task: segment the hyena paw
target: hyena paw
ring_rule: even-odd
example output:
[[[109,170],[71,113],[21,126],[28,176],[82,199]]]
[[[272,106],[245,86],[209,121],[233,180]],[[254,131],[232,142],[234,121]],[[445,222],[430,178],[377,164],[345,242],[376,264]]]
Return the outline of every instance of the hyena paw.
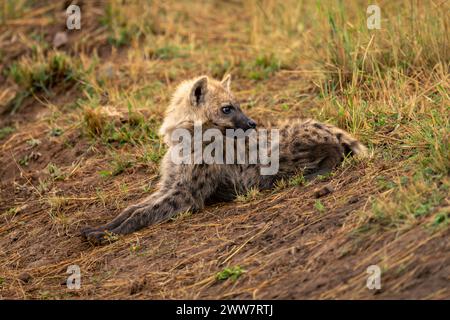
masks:
[[[86,240],[90,243],[94,245],[101,245],[107,243],[106,234],[104,231],[92,231],[86,235]]]
[[[116,241],[120,238],[117,235],[108,231],[93,231],[87,235],[87,241],[95,245],[99,245],[111,243]]]
[[[94,245],[101,245],[110,243],[114,242],[118,240],[118,236],[117,235],[106,230],[94,230],[96,229],[89,231],[85,232],[84,237],[88,242]]]
[[[98,228],[92,227],[86,227],[81,229],[80,234],[82,238],[87,239],[87,235],[92,232],[97,231],[98,231]]]

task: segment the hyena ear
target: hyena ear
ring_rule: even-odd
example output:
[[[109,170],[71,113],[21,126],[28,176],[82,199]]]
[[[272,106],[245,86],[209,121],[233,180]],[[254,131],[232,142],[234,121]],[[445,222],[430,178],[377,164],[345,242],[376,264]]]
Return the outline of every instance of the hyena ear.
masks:
[[[226,91],[230,91],[231,81],[231,75],[229,74],[225,76],[221,82],[222,86],[223,86],[228,90]]]
[[[207,90],[207,76],[202,76],[194,83],[191,89],[190,96],[190,101],[193,106],[199,106],[204,103]]]

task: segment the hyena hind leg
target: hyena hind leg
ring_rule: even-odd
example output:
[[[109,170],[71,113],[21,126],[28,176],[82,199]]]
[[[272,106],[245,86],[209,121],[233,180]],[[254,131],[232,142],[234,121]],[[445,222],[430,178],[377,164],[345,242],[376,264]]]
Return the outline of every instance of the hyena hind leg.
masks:
[[[343,149],[340,145],[332,144],[320,144],[312,148],[312,153],[316,159],[313,164],[311,164],[309,168],[305,170],[304,174],[305,180],[311,180],[315,178],[320,175],[324,175],[329,173],[341,163],[344,157],[343,154]]]
[[[363,145],[360,141],[355,138],[349,133],[337,127],[332,125],[326,124],[325,126],[333,133],[341,145],[344,149],[344,153],[347,157],[347,155],[355,156],[359,158],[368,157],[369,153],[367,147]]]

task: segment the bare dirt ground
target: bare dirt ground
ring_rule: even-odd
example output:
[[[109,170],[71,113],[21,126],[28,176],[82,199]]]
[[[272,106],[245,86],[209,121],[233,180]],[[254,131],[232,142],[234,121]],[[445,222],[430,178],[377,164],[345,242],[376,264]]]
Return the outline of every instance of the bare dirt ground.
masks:
[[[198,213],[184,215],[124,237],[106,246],[96,247],[82,241],[79,232],[82,227],[104,223],[151,192],[158,178],[158,160],[163,150],[157,138],[148,138],[148,129],[134,128],[128,106],[133,105],[145,122],[158,124],[174,87],[183,79],[205,73],[220,77],[226,70],[234,74],[233,88],[249,114],[261,123],[296,117],[318,117],[342,125],[335,113],[320,113],[323,101],[317,98],[323,93],[316,84],[323,80],[307,70],[315,64],[314,59],[283,66],[260,76],[251,73],[254,44],[251,40],[256,24],[246,30],[245,20],[251,20],[251,11],[243,12],[235,25],[233,15],[242,7],[240,3],[218,1],[192,7],[183,2],[166,4],[149,11],[158,17],[151,26],[154,37],[151,42],[136,34],[128,35],[123,42],[111,37],[111,26],[100,23],[107,2],[85,2],[82,30],[68,32],[69,41],[57,50],[82,64],[83,79],[51,86],[48,91],[34,91],[23,99],[14,113],[10,112],[11,100],[25,89],[7,71],[13,63],[42,49],[44,58],[50,52],[55,33],[65,30],[64,2],[41,1],[0,25],[1,67],[4,71],[0,77],[0,128],[13,128],[0,137],[0,299],[383,299],[449,299],[450,265],[448,175],[448,158],[444,159],[445,171],[429,185],[413,185],[419,197],[395,198],[412,180],[396,189],[388,183],[410,177],[419,169],[403,172],[414,152],[426,145],[421,142],[415,147],[403,140],[413,130],[397,118],[368,133],[362,129],[352,131],[369,145],[375,156],[366,161],[348,161],[333,174],[304,184],[289,184],[277,190],[259,193],[233,202],[213,205]],[[448,76],[444,70],[441,82],[435,70],[407,76],[416,80],[397,86],[395,93],[382,91],[379,96],[416,97],[414,103],[421,103],[418,81],[429,85],[435,80],[446,89]],[[105,109],[114,134],[123,133],[124,137],[108,139],[90,134],[87,107],[94,104]],[[391,208],[400,202],[411,203],[414,211],[426,206],[426,213],[388,223],[381,223],[373,208],[375,202]],[[366,268],[376,264],[382,269],[381,290],[368,290]],[[66,288],[68,265],[80,266],[82,286],[78,291]],[[236,279],[218,280],[217,274],[226,268],[238,266],[245,271]],[[231,66],[221,62],[222,70],[209,63],[224,56],[229,58]],[[114,75],[101,82],[97,77],[110,65]],[[99,61],[90,75],[86,67],[95,56]],[[433,194],[441,196],[429,206],[427,201]],[[448,141],[448,122],[441,131]],[[141,98],[142,88],[155,83]],[[317,194],[326,187],[332,191],[323,195]],[[306,24],[304,34],[315,32]],[[164,38],[172,44],[162,46]]]

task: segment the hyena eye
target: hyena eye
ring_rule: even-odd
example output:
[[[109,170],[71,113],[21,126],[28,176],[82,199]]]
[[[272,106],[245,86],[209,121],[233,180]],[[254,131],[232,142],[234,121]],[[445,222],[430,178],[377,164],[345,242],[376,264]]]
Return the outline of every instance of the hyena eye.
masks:
[[[233,110],[234,108],[231,106],[224,106],[226,107],[222,107],[222,112],[225,114],[230,114]]]

